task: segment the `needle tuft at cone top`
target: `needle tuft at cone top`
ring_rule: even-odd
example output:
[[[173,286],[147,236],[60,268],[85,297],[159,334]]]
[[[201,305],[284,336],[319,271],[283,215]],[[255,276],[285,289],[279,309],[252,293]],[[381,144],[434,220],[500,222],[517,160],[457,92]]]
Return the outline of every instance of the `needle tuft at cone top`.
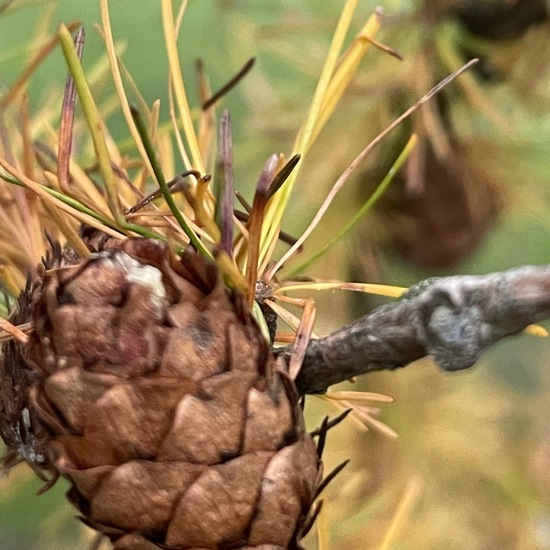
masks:
[[[179,261],[162,243],[137,237],[94,255],[78,264],[46,271],[33,315],[34,329],[24,357],[37,376],[31,395],[41,422],[47,427],[51,438],[47,457],[52,467],[73,482],[69,497],[82,513],[86,522],[109,537],[117,548],[133,549],[142,548],[296,548],[322,472],[315,445],[305,428],[295,389],[246,308],[244,297],[227,290],[215,265],[195,252],[185,252]]]

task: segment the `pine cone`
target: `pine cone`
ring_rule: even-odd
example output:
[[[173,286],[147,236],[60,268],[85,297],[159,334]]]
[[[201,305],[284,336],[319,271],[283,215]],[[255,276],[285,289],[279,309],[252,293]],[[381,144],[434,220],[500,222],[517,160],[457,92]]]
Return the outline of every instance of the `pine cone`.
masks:
[[[216,266],[194,252],[185,253],[180,261],[172,257],[165,246],[147,239],[132,239],[117,248],[95,254],[81,264],[49,271],[44,281],[44,291],[34,311],[35,332],[27,348],[27,359],[40,376],[34,391],[35,408],[51,433],[50,459],[55,468],[73,483],[68,497],[79,508],[88,524],[106,534],[118,549],[295,548],[318,483],[321,470],[315,446],[304,425],[294,386],[281,369],[239,295],[231,294],[221,280]]]
[[[459,145],[452,140],[452,149],[446,159],[438,159],[431,147],[427,146],[420,173],[417,188],[411,190],[405,170],[396,176],[396,181],[379,203],[379,209],[384,225],[391,236],[394,246],[405,259],[425,268],[448,268],[456,265],[465,259],[476,249],[498,217],[501,207],[501,199],[498,184],[472,163]]]

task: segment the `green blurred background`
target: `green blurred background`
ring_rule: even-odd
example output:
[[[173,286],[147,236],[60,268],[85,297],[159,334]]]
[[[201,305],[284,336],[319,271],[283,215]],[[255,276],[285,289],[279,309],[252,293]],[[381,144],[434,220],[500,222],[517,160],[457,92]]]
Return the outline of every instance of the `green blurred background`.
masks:
[[[392,395],[396,402],[383,408],[379,417],[400,434],[396,441],[372,430],[364,433],[350,421],[333,431],[326,453],[327,470],[348,456],[353,461],[327,493],[321,528],[329,533],[330,549],[550,549],[550,342],[523,334],[493,347],[473,370],[448,375],[426,360],[396,372],[365,376],[354,387]],[[481,273],[550,260],[549,156],[550,130],[549,63],[536,50],[550,35],[545,23],[502,45],[472,38],[452,22],[426,22],[418,2],[381,1],[388,20],[379,39],[403,52],[403,63],[376,50],[368,53],[348,93],[310,155],[285,220],[285,229],[299,234],[342,169],[401,108],[393,101],[395,90],[403,89],[404,103],[419,98],[416,57],[426,35],[435,31],[480,51],[499,68],[498,78],[475,77],[485,96],[480,105],[499,109],[510,126],[499,127],[454,84],[449,96],[449,124],[472,164],[487,171],[497,183],[501,213],[470,253],[450,267],[433,269],[408,263],[388,244],[383,217],[372,216],[311,269],[310,275],[408,285],[430,274]],[[224,100],[233,115],[236,184],[248,197],[264,161],[271,152],[288,151],[309,103],[343,1],[191,0],[185,18],[179,47],[191,102],[195,103],[194,59],[202,58],[215,89],[229,78],[250,56],[258,58],[253,73]],[[33,495],[41,485],[24,465],[0,480],[0,547],[4,550],[84,548],[93,534],[79,523],[62,495],[68,486],[62,481],[40,498]],[[82,20],[88,32],[83,65],[91,70],[104,51],[94,25],[101,21],[95,0],[55,2],[13,2],[14,9],[0,15],[0,84],[7,89],[26,64],[37,28],[51,15],[51,33],[60,21]],[[166,62],[159,4],[151,0],[117,0],[110,5],[114,37],[127,48],[122,58],[147,101],[162,100],[161,118],[167,119]],[[379,181],[376,168],[385,167],[399,144],[397,137],[377,148],[356,180],[341,195],[321,227],[313,234],[310,244],[313,251],[356,211],[370,186]],[[318,297],[318,333],[324,334],[379,303],[336,292]],[[63,86],[67,74],[59,49],[37,71],[28,87],[33,113]],[[331,409],[313,398],[307,407],[312,426]],[[109,128],[119,140],[128,136],[121,115],[115,112],[109,121]],[[361,2],[353,28],[356,32],[375,7],[375,2]],[[437,74],[449,72],[437,56],[432,60]],[[317,538],[313,534],[305,546],[315,548]]]

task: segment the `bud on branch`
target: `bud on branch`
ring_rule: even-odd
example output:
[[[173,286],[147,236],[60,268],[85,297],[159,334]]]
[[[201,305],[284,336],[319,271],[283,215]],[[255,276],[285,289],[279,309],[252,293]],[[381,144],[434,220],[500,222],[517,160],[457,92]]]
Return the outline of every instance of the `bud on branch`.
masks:
[[[520,332],[529,325],[550,318],[550,266],[527,266],[503,272],[479,276],[458,276],[430,279],[413,286],[400,301],[382,306],[324,338],[310,341],[301,370],[296,380],[300,394],[324,392],[329,386],[361,374],[377,370],[392,370],[404,366],[429,354],[445,371],[461,370],[473,366],[484,350],[503,337]],[[275,351],[289,362],[290,346]]]

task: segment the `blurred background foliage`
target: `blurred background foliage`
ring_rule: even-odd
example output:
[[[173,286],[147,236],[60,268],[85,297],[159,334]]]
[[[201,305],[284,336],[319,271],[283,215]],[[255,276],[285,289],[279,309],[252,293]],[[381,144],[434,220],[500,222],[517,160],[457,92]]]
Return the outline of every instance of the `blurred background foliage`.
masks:
[[[550,54],[546,2],[520,1],[522,11],[498,19],[495,8],[516,9],[513,1],[464,2],[458,15],[453,1],[380,0],[385,14],[380,40],[403,54],[402,62],[377,49],[368,53],[351,87],[308,158],[285,221],[285,230],[300,234],[338,175],[374,136],[437,81],[474,55],[482,57],[477,69],[454,84],[375,150],[351,185],[341,193],[325,221],[307,244],[314,251],[355,213],[389,167],[413,129],[419,134],[420,144],[403,173],[399,175],[375,213],[306,272],[310,275],[407,286],[425,276],[460,273],[481,273],[550,260],[550,151]],[[327,470],[349,456],[353,461],[328,490],[318,527],[325,549],[550,549],[550,342],[522,334],[489,350],[474,370],[447,375],[426,359],[397,372],[371,374],[358,381],[353,388],[390,394],[396,402],[384,406],[379,418],[400,435],[394,440],[374,429],[366,432],[349,420],[332,432],[326,455]],[[258,58],[254,70],[225,100],[234,121],[236,183],[247,196],[267,155],[288,150],[309,103],[343,1],[293,0],[191,0],[180,39],[191,103],[196,104],[194,62],[200,57],[216,89],[250,57]],[[34,495],[41,484],[24,465],[0,480],[0,547],[6,550],[84,548],[93,534],[79,523],[63,497],[63,481],[39,498]],[[0,84],[5,91],[13,83],[46,32],[53,33],[59,21],[81,20],[88,31],[83,65],[93,71],[104,54],[95,26],[101,17],[95,1],[60,0],[56,2],[21,1],[3,2],[0,20]],[[162,100],[161,118],[167,119],[166,66],[159,5],[149,0],[119,0],[111,3],[112,24],[127,67],[147,101]],[[36,116],[43,109],[60,109],[66,71],[59,48],[37,69],[28,86],[32,114]],[[379,300],[336,292],[318,296],[318,333],[325,333],[375,306]],[[306,406],[312,427],[330,410],[320,399],[310,398]],[[114,108],[108,126],[117,140],[128,138],[122,118]],[[355,32],[376,6],[374,2],[360,2]],[[109,109],[110,83],[98,90],[103,108]],[[307,539],[307,548],[316,548],[316,533]],[[526,23],[523,17],[527,11],[535,15]]]

